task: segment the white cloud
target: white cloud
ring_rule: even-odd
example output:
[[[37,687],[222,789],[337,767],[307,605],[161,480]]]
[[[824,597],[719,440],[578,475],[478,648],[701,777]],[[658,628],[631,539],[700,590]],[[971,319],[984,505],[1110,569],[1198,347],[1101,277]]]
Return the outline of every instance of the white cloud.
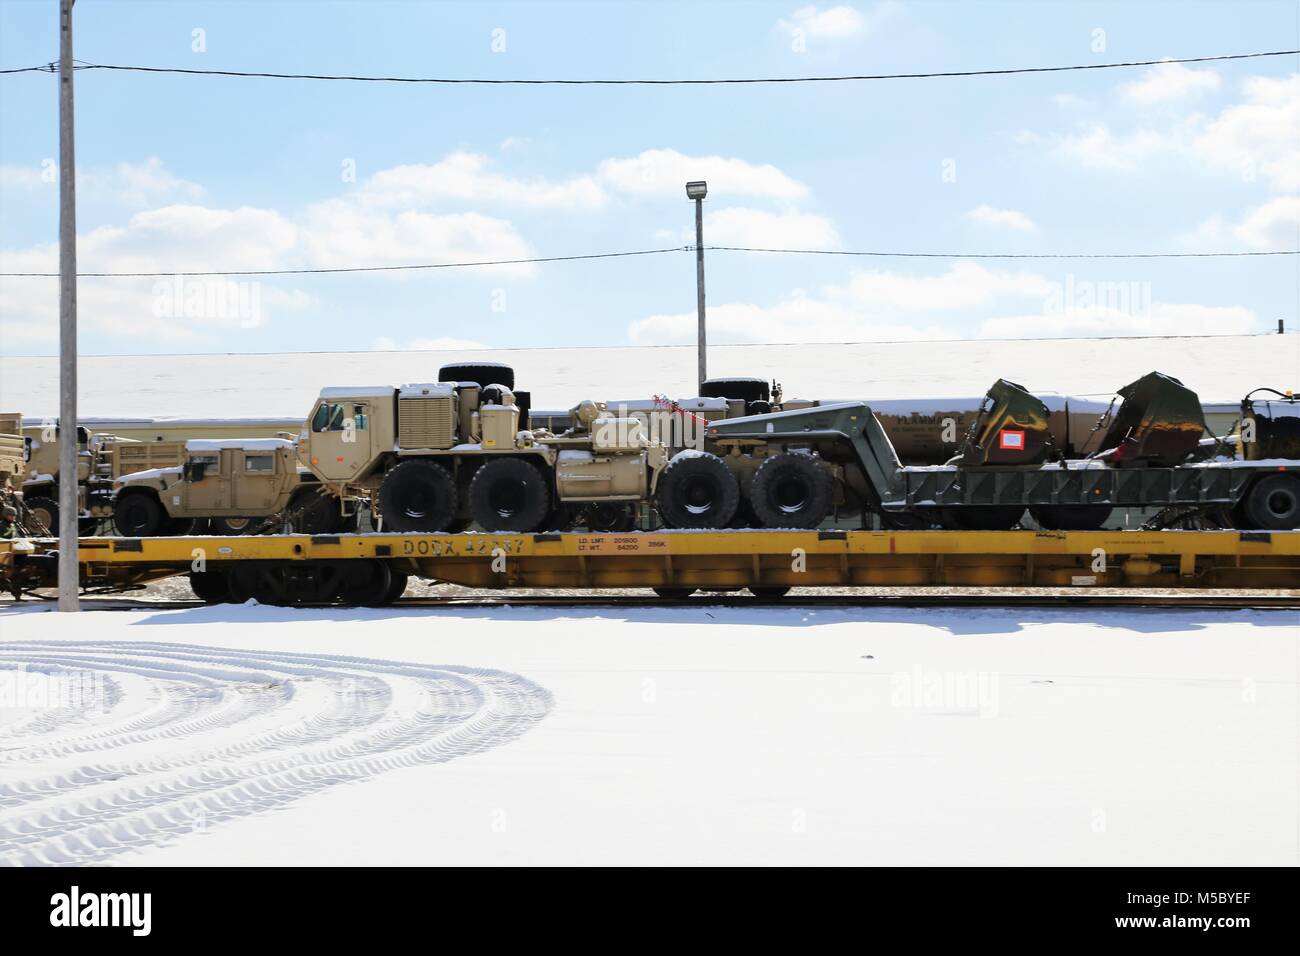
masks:
[[[838,5],[822,9],[814,5],[808,5],[794,10],[789,19],[781,18],[777,23],[777,28],[793,36],[801,35],[809,39],[843,39],[859,36],[874,30],[889,18],[901,11],[902,4],[889,0],[878,4],[865,14],[857,8],[847,5]]]
[[[480,341],[450,337],[420,338],[409,340],[401,344],[389,337],[378,337],[370,348],[375,351],[397,351],[401,352],[420,351],[450,351],[481,350],[491,347]]]
[[[1259,251],[1293,249],[1300,248],[1300,196],[1281,196],[1248,210],[1239,222],[1230,222],[1217,215],[1205,221],[1192,233],[1184,238],[1184,244],[1194,249],[1213,250],[1237,244]]]
[[[832,221],[823,216],[795,213],[775,213],[744,207],[723,208],[706,214],[704,230],[706,244],[762,247],[839,248],[840,237]],[[683,233],[684,241],[693,242],[694,232]]]
[[[1181,64],[1172,63],[1155,66],[1145,71],[1138,79],[1122,84],[1119,89],[1121,96],[1133,103],[1146,106],[1177,100],[1195,94],[1217,90],[1221,84],[1221,77],[1214,70],[1189,68]]]
[[[170,173],[160,158],[150,157],[140,163],[121,162],[111,167],[94,167],[78,169],[77,188],[83,198],[100,198],[137,206],[170,198],[199,199],[205,195],[204,187]],[[59,169],[52,159],[38,166],[8,165],[0,166],[0,189],[18,190],[57,189]]]
[[[966,218],[978,223],[1007,228],[1023,232],[1035,232],[1038,226],[1026,215],[1019,211],[1011,209],[1000,209],[984,204],[969,211],[965,214]]]
[[[1169,135],[1143,129],[1127,135],[1114,135],[1105,124],[1097,123],[1080,132],[1051,138],[1056,153],[1089,168],[1119,171],[1131,171],[1138,168],[1153,155],[1169,146]],[[1023,141],[1032,141],[1032,133],[1023,136]]]
[[[367,180],[360,191],[360,200],[364,203],[390,207],[404,207],[447,200],[478,202],[497,202],[530,206],[591,209],[600,207],[607,199],[603,188],[591,176],[581,176],[559,182],[553,182],[537,177],[517,180],[494,170],[488,157],[466,152],[454,152],[435,164],[402,165],[380,171]]]
[[[919,310],[936,311],[967,309],[990,305],[1001,297],[1030,298],[1045,298],[1053,292],[1054,284],[1045,277],[1035,273],[992,270],[973,262],[957,262],[941,275],[921,276],[876,270],[855,273],[841,292],[856,306],[881,311],[907,312]]]
[[[1300,189],[1300,85],[1300,73],[1284,78],[1250,77],[1241,84],[1245,102],[1226,108],[1216,117],[1203,123],[1201,131],[1192,144],[1198,155],[1208,162],[1246,179],[1253,178],[1257,174],[1267,178],[1276,190],[1293,192]]]
[[[599,164],[597,178],[612,189],[634,194],[685,198],[684,186],[687,181],[708,180],[710,197],[757,196],[786,200],[802,199],[810,193],[807,186],[793,179],[776,167],[768,164],[756,165],[740,159],[717,156],[690,157],[672,149],[649,149],[635,157],[606,159]]]

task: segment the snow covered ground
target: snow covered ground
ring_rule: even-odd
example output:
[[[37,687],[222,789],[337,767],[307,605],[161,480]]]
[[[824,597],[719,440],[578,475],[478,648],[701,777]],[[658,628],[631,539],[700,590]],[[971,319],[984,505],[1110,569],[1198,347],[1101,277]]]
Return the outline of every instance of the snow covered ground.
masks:
[[[1263,385],[1285,390],[1300,385],[1300,335],[1084,339],[1067,339],[714,346],[709,349],[709,371],[712,376],[760,376],[780,380],[788,397],[884,399],[982,395],[995,380],[1006,377],[1033,391],[1103,397],[1153,369],[1178,377],[1206,402],[1237,402],[1249,390]],[[495,360],[515,366],[520,389],[530,389],[534,408],[568,408],[582,398],[642,400],[661,393],[680,397],[695,394],[696,352],[692,346],[630,347],[614,348],[563,348],[464,352],[430,351],[83,357],[79,365],[79,410],[86,417],[304,417],[322,386],[390,385],[435,380],[439,366],[450,361]],[[58,375],[56,358],[0,356],[0,410],[36,417],[58,414]]]
[[[1300,629],[1295,612],[737,608],[630,609],[289,610],[258,607],[89,612],[77,617],[0,603],[0,863],[107,862],[119,864],[762,863],[1297,864],[1300,787]]]

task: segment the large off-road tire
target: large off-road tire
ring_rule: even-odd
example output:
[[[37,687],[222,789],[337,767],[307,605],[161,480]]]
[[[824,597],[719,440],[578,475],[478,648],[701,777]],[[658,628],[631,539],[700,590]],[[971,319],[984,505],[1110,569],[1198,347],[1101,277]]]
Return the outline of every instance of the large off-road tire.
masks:
[[[206,571],[202,572],[190,572],[189,581],[192,590],[199,599],[208,604],[217,604],[228,603],[232,600],[229,573],[222,571]]]
[[[210,519],[210,532],[215,535],[230,536],[246,535],[262,525],[265,520],[261,518],[247,517],[214,517]]]
[[[1064,530],[1092,531],[1101,529],[1112,513],[1112,507],[1101,505],[1058,505],[1054,506],[1036,506],[1029,509],[1031,517],[1045,530]]]
[[[738,377],[734,378],[709,378],[700,385],[700,396],[741,400],[747,403],[770,400],[770,387],[767,381],[761,378]]]
[[[757,470],[750,484],[748,497],[753,510],[765,528],[817,528],[826,518],[832,509],[832,484],[830,476],[812,456],[787,452],[767,459]]]
[[[56,500],[43,496],[36,496],[24,499],[23,503],[31,524],[44,527],[50,536],[59,536],[59,508]],[[40,527],[33,528],[39,535]]]
[[[121,493],[116,499],[114,506],[114,524],[119,534],[125,537],[150,537],[166,533],[170,520],[157,498],[148,492]]]
[[[1025,509],[1021,506],[970,506],[966,507],[940,508],[940,519],[944,528],[951,530],[991,531],[1013,529],[1023,516]]]
[[[515,375],[512,367],[502,363],[480,362],[482,363],[450,363],[441,367],[438,374],[438,382],[474,382],[483,387],[493,384],[501,385],[513,391],[515,382]]]
[[[1245,495],[1244,512],[1252,527],[1267,530],[1287,530],[1300,528],[1300,480],[1289,474],[1278,473],[1255,480]]]
[[[725,528],[735,514],[741,498],[738,480],[721,458],[705,452],[689,451],[680,453],[669,462],[659,479],[656,502],[661,517],[666,526],[680,528]]]
[[[379,488],[378,503],[385,530],[391,532],[440,532],[445,530],[456,516],[458,498],[456,486],[451,474],[437,462],[426,459],[412,459],[400,463],[386,474]]]
[[[551,498],[547,480],[531,462],[521,458],[499,457],[490,459],[476,471],[470,483],[468,496],[469,510],[475,522],[487,532],[531,532],[540,528],[550,513]]]

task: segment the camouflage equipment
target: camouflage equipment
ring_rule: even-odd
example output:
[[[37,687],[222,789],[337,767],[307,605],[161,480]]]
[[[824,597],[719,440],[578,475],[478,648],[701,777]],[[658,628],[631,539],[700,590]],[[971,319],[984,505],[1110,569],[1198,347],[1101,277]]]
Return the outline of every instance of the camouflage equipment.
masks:
[[[1103,437],[1101,457],[1123,467],[1147,464],[1169,466],[1183,462],[1196,450],[1206,429],[1203,411],[1198,396],[1178,380],[1157,372],[1153,372],[1119,390],[1117,394],[1123,401]]]
[[[1022,386],[999,379],[990,389],[958,457],[961,464],[970,467],[993,465],[1019,465],[1038,464],[1048,459],[1053,450],[1048,408],[1040,399],[1026,391]]]

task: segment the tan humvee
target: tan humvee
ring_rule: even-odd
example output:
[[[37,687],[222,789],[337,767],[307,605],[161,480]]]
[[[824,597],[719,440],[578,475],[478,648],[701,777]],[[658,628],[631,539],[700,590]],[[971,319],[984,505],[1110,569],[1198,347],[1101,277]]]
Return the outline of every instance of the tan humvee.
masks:
[[[190,533],[198,521],[209,521],[212,533],[239,534],[286,526],[303,533],[324,534],[348,529],[355,520],[355,500],[336,497],[323,488],[310,471],[297,465],[294,442],[283,439],[192,440],[185,443],[181,464],[157,467],[122,476],[114,482],[114,522],[120,534],[132,537]],[[122,461],[124,449],[116,449]]]
[[[568,523],[561,513],[580,510],[582,523],[593,529],[618,530],[631,526],[641,502],[648,499],[668,456],[664,445],[648,440],[639,420],[610,417],[606,405],[586,400],[571,410],[572,426],[561,433],[520,427],[521,412],[510,389],[502,385],[445,382],[381,387],[323,389],[299,438],[299,459],[336,494],[351,492],[367,495],[386,530],[434,532],[465,529],[472,521],[489,531],[532,531],[549,524]]]

